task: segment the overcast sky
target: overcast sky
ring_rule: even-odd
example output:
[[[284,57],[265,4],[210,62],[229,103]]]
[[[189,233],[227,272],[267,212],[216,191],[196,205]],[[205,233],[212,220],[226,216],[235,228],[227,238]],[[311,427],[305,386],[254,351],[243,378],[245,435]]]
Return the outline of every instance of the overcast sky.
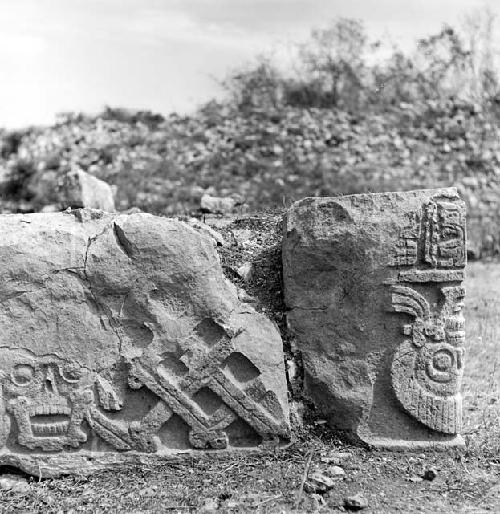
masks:
[[[218,93],[217,79],[222,79],[227,71],[251,60],[253,56],[272,48],[285,48],[287,42],[304,39],[310,30],[337,16],[363,19],[370,34],[377,38],[387,32],[405,48],[416,38],[437,31],[444,22],[456,23],[466,13],[487,5],[495,12],[497,0],[0,0],[0,126],[17,127],[29,124],[51,123],[56,112],[69,110],[95,112],[108,105],[155,110],[166,114],[173,110],[187,112]]]

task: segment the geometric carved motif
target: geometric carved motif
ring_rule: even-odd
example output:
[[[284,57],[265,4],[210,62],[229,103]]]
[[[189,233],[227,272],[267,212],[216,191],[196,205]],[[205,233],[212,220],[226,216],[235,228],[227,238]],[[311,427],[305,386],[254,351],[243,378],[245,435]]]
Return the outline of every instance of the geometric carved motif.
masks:
[[[407,225],[400,231],[398,240],[394,248],[393,254],[391,257],[390,266],[409,266],[417,264],[418,254],[418,243],[420,236],[420,217],[415,213],[408,213]]]
[[[156,432],[176,413],[190,428],[189,441],[194,449],[222,449],[228,446],[229,440],[225,429],[239,417],[258,433],[264,442],[277,443],[279,436],[288,437],[288,429],[283,417],[283,412],[274,393],[266,390],[259,377],[260,373],[247,358],[235,350],[232,340],[224,334],[220,339],[206,344],[196,335],[187,339],[179,357],[170,354],[146,359],[138,357],[128,361],[128,386],[135,390],[144,386],[158,397],[158,403],[139,421],[128,422],[110,417],[105,413],[122,410],[123,403],[112,383],[96,373],[52,356],[36,356],[25,350],[2,348],[0,356],[1,401],[0,406],[0,446],[5,446],[14,420],[17,427],[17,443],[27,448],[47,452],[61,451],[69,447],[77,448],[88,440],[88,435],[85,424],[98,436],[119,451],[157,452],[161,444]],[[198,392],[208,389],[222,401],[217,409],[207,414],[195,399]]]
[[[434,268],[447,268],[464,266],[466,261],[465,238],[465,207],[461,204],[454,203],[447,201],[441,201],[437,202],[431,200],[425,207],[425,222],[424,260]]]
[[[161,362],[157,365],[139,358],[131,360],[129,376],[129,386],[135,389],[145,386],[159,398],[163,413],[162,422],[166,421],[174,414],[178,414],[190,428],[189,441],[194,448],[203,449],[207,448],[220,449],[226,448],[229,442],[225,429],[238,418],[244,420],[265,441],[276,443],[279,436],[286,438],[288,433],[286,423],[278,421],[283,418],[282,410],[274,393],[266,390],[258,376],[259,372],[247,358],[235,350],[232,340],[224,334],[219,340],[206,345],[196,336],[186,341],[179,359],[185,366],[172,366],[172,359],[177,358],[169,354],[168,367]],[[222,400],[221,404],[214,412],[206,413],[194,399],[198,392],[208,390]],[[146,434],[149,427],[145,424]]]
[[[465,229],[465,207],[463,202],[451,201],[456,198],[441,197],[433,197],[429,202],[423,205],[421,213],[407,213],[407,224],[401,231],[391,254],[389,265],[397,267],[404,266],[417,266],[422,265],[428,268],[440,269],[459,268],[464,267],[466,262]]]
[[[406,338],[394,353],[391,372],[393,390],[399,402],[405,411],[433,430],[453,435],[460,431],[461,419],[461,403],[460,386],[463,369],[463,357],[465,336],[463,316],[461,312],[465,291],[461,284],[464,277],[463,268],[466,262],[465,229],[465,207],[456,194],[437,195],[424,204],[418,217],[422,219],[420,231],[414,230],[396,243],[395,254],[399,256],[401,245],[411,242],[415,250],[416,259],[400,259],[396,262],[392,256],[390,266],[413,266],[398,273],[399,284],[391,284],[391,307],[393,312],[404,313],[412,318],[411,323],[403,325],[403,333]],[[425,296],[434,297],[437,293],[440,301],[429,303]]]

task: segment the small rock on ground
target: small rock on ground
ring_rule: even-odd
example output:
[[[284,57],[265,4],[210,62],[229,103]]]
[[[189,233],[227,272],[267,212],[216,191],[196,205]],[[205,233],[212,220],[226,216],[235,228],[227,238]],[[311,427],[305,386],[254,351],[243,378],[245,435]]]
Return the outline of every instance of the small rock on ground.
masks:
[[[30,490],[30,487],[25,478],[15,475],[6,474],[0,477],[0,489],[3,490],[21,493],[24,493]]]
[[[316,471],[310,475],[307,481],[304,486],[305,492],[311,494],[322,494],[333,488],[335,484],[335,480],[332,478],[318,471]]]
[[[212,213],[222,214],[231,212],[237,204],[237,202],[234,198],[228,197],[216,197],[205,194],[201,197],[200,204],[200,208],[203,212]]]
[[[252,263],[248,262],[246,262],[237,268],[237,272],[240,277],[246,282],[247,282],[251,279],[252,275],[253,269]]]
[[[362,493],[358,493],[355,495],[344,498],[344,508],[354,511],[361,510],[368,507],[368,501]]]
[[[351,458],[352,454],[348,452],[333,452],[329,454],[321,457],[321,462],[328,464],[340,465],[343,462]]]
[[[431,467],[433,468],[430,468],[426,469],[422,477],[425,480],[432,481],[437,477],[438,473],[436,469],[436,468]]]
[[[207,498],[201,507],[199,512],[208,514],[209,513],[215,512],[218,510],[219,506],[219,501],[215,498]]]
[[[339,466],[335,465],[329,467],[327,471],[328,475],[332,477],[339,478],[343,477],[345,474],[345,472],[343,468]]]

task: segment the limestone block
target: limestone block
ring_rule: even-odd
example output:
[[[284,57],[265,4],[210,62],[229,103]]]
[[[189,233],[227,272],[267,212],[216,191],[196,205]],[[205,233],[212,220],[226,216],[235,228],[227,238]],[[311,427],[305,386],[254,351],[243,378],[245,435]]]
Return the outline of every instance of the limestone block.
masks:
[[[302,355],[304,367],[304,391],[332,427],[345,430],[371,445],[396,448],[460,445],[461,407],[460,386],[463,368],[464,320],[461,313],[464,290],[462,284],[466,259],[465,207],[454,188],[398,193],[365,194],[331,198],[307,198],[293,205],[287,215],[283,252],[285,299],[288,310],[288,321]]]
[[[70,171],[64,178],[61,187],[61,203],[63,207],[100,209],[109,212],[115,212],[114,196],[112,187],[107,183],[81,170]]]
[[[228,196],[224,197],[216,197],[205,193],[200,200],[200,210],[205,213],[222,214],[228,214],[232,212],[236,206],[242,205],[243,201],[238,195],[231,197]]]
[[[281,444],[289,437],[287,394],[281,339],[272,322],[238,300],[236,288],[224,278],[213,239],[182,222],[147,214],[115,215],[91,209],[59,213],[0,216],[0,464],[14,465],[43,476],[92,470],[128,462],[142,462],[153,456],[172,456],[178,453],[203,450],[222,451]]]

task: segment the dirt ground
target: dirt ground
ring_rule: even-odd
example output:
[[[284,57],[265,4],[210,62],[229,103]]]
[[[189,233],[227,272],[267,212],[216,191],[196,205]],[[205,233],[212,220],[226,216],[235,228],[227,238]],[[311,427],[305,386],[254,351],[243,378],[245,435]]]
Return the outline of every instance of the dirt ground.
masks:
[[[197,457],[179,463],[139,468],[129,467],[120,472],[103,472],[89,477],[77,476],[43,480],[31,479],[27,491],[20,493],[0,491],[0,511],[57,513],[82,512],[346,512],[345,498],[360,493],[368,505],[360,511],[366,513],[416,512],[469,513],[500,512],[500,294],[500,263],[471,263],[468,268],[466,309],[467,329],[467,362],[463,385],[466,450],[444,454],[430,452],[419,454],[391,453],[367,450],[344,444],[318,423],[307,437],[301,438],[287,448],[258,455],[249,454],[231,458],[225,457]],[[333,487],[322,494],[317,494],[302,486],[307,471],[310,477],[317,471],[333,478]]]

